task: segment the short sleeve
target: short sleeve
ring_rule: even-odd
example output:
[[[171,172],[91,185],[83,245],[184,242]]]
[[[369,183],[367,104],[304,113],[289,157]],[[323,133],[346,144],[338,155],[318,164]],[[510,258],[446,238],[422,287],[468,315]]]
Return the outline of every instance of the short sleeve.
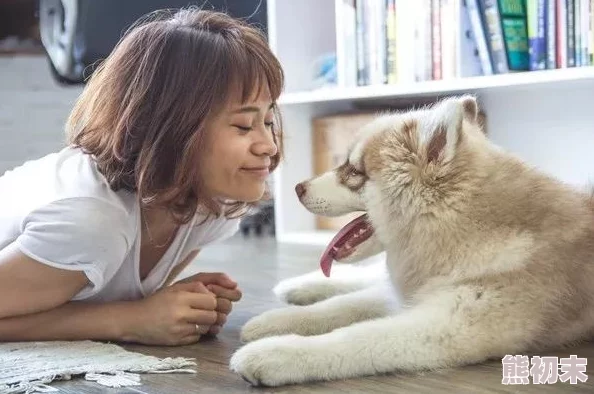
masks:
[[[27,215],[23,221],[20,235],[15,242],[20,251],[38,262],[62,269],[84,271],[91,284],[80,292],[74,299],[82,299],[96,294],[117,271],[123,262],[129,248],[128,215],[123,209],[101,200],[90,198],[74,198],[56,201],[36,209]]]

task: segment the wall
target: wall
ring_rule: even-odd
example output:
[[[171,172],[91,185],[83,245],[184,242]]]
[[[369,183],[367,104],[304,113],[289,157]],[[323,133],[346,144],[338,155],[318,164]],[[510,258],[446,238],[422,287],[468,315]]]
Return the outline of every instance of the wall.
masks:
[[[594,80],[558,83],[553,86],[529,87],[521,89],[494,91],[481,94],[481,99],[487,109],[488,125],[491,139],[508,151],[514,153],[529,163],[566,182],[578,186],[594,186],[594,108],[592,104]]]
[[[0,174],[26,160],[34,159],[61,148],[64,142],[64,124],[71,108],[83,87],[61,87],[54,82],[51,76],[46,59],[42,56],[22,56],[20,57],[0,57]]]

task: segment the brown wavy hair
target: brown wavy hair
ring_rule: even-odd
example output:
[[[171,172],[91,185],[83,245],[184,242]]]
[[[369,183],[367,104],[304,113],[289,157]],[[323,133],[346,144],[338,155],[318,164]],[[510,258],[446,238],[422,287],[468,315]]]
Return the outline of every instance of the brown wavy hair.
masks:
[[[203,134],[207,122],[219,113],[229,101],[233,92],[240,91],[243,104],[267,85],[274,103],[280,95],[285,81],[281,65],[270,49],[262,32],[243,21],[218,12],[190,8],[176,11],[160,11],[152,13],[136,22],[121,39],[112,52],[96,69],[70,114],[66,127],[68,143],[92,155],[98,167],[113,190],[125,190],[137,193],[143,206],[165,206],[182,223],[189,221],[200,205],[207,208],[210,213],[229,217],[242,215],[249,204],[242,202],[224,203],[207,194],[195,170],[197,159],[204,149]],[[274,105],[275,119],[272,133],[279,152],[272,159],[271,172],[277,167],[282,155],[282,134],[278,109]]]

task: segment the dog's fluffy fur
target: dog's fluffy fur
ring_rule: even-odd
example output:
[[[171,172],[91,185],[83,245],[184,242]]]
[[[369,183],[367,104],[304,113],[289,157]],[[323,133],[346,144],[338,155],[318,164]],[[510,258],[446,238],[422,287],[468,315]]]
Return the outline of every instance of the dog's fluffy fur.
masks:
[[[362,129],[353,143],[345,165],[302,184],[301,203],[314,214],[339,215],[354,211],[366,211],[376,232],[347,260],[357,260],[385,250],[387,281],[381,280],[383,269],[367,267],[366,276],[347,274],[357,268],[349,265],[346,274],[337,266],[329,280],[316,273],[282,283],[274,290],[290,302],[310,305],[271,310],[251,320],[243,328],[242,339],[251,342],[233,354],[230,367],[253,384],[275,385],[361,376],[394,371],[415,371],[464,365],[512,354],[527,354],[571,344],[589,337],[594,329],[594,204],[590,195],[577,191],[549,177],[493,145],[483,134],[477,121],[477,102],[471,95],[444,100],[429,108],[397,114],[383,115]]]

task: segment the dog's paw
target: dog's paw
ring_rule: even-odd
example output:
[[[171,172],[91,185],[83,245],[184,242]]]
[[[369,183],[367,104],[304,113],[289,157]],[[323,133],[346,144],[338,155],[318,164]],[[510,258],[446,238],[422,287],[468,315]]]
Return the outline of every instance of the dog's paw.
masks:
[[[266,337],[282,335],[294,333],[293,329],[295,328],[292,323],[295,319],[295,314],[299,313],[295,309],[299,307],[290,307],[267,311],[249,320],[241,329],[241,340],[244,342],[251,342]]]
[[[337,295],[343,294],[360,289],[361,285],[349,283],[344,280],[337,280],[330,278],[324,278],[321,274],[313,273],[298,277],[287,279],[280,282],[272,289],[277,298],[289,304],[305,306],[316,303],[327,299]]]
[[[278,337],[266,338],[246,345],[234,353],[229,364],[231,370],[241,375],[243,379],[255,386],[279,386],[289,384],[300,383],[312,380],[318,380],[318,377],[309,373],[313,364],[308,355],[316,352],[310,352],[307,338],[294,335],[289,335]]]
[[[318,282],[308,283],[297,283],[289,280],[280,282],[273,290],[276,296],[281,300],[289,304],[304,306],[305,305],[309,305],[329,298],[335,295],[335,293],[330,283],[322,283]]]

